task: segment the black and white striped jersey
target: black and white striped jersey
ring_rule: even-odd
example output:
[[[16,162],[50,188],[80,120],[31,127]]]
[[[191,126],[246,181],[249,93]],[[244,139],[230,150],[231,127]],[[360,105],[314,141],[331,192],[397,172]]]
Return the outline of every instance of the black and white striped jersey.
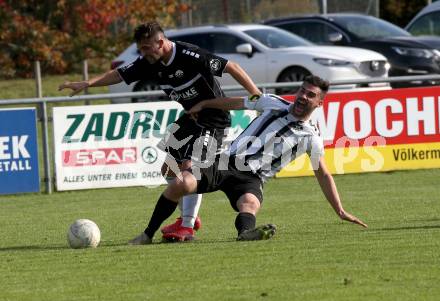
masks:
[[[230,158],[235,160],[235,167],[239,170],[250,170],[256,174],[264,181],[273,176],[293,160],[305,153],[309,155],[313,165],[316,169],[317,164],[324,153],[323,139],[321,138],[319,130],[315,122],[310,119],[306,121],[301,121],[297,119],[289,112],[290,104],[280,97],[275,95],[267,94],[263,94],[260,98],[253,100],[250,98],[245,98],[245,108],[255,110],[262,112],[240,135],[231,145],[229,151]]]
[[[228,61],[196,46],[191,44],[175,41],[173,44],[173,53],[171,58],[166,65],[161,61],[151,64],[144,58],[140,57],[129,65],[121,67],[117,69],[124,81],[128,84],[139,80],[152,81],[159,84],[166,94],[173,100],[177,101],[187,110],[202,100],[225,96],[214,76],[221,76],[225,68]],[[225,128],[230,126],[230,113],[222,110],[214,109],[206,109],[199,112],[197,122],[203,127]]]

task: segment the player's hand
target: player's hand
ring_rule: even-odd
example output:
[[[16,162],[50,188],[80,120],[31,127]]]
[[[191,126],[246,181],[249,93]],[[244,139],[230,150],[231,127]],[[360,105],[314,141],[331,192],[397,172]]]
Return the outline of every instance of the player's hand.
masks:
[[[369,226],[362,221],[356,217],[349,213],[344,211],[343,211],[339,213],[339,217],[343,220],[351,222],[359,225],[366,228]]]
[[[66,81],[58,87],[58,91],[60,91],[66,88],[73,90],[73,92],[69,95],[72,96],[82,91],[86,88],[89,87],[89,83],[85,81],[77,82],[70,82]]]

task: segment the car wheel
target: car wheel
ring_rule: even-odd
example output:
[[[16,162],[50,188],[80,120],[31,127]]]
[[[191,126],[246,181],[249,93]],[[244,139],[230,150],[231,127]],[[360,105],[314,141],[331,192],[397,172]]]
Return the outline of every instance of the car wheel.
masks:
[[[310,75],[311,73],[307,70],[301,67],[290,67],[282,72],[279,76],[277,80],[277,82],[300,82],[304,80],[306,76]],[[274,91],[276,91],[275,93],[279,95],[286,94],[295,94],[298,89],[298,87],[292,87],[288,88],[279,88]]]
[[[136,83],[133,88],[133,92],[146,91],[161,90],[160,86],[158,84],[151,81],[143,81],[141,80]],[[131,98],[131,103],[146,102],[159,101],[168,100],[167,96],[166,95],[160,96],[151,96],[135,97]]]

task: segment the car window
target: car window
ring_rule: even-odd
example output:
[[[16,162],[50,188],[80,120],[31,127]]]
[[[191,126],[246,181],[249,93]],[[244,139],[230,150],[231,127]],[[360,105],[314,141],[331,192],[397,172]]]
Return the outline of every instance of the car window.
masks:
[[[330,45],[334,44],[329,40],[329,34],[334,33],[341,33],[325,23],[312,21],[301,21],[303,22],[298,22],[282,24],[277,26],[300,36],[304,38],[317,44],[323,44]]]
[[[400,36],[409,36],[410,34],[406,31],[388,22],[375,18],[367,16],[336,16],[331,18],[333,18],[334,22],[360,38],[380,38]]]
[[[239,45],[248,42],[236,36],[231,34],[223,33],[211,33],[210,36],[214,54],[215,53],[237,53],[236,48]]]
[[[211,35],[206,33],[202,33],[198,34],[194,34],[177,36],[170,37],[171,40],[184,42],[192,44],[209,51],[210,52],[214,52],[214,48],[211,39]]]
[[[261,43],[270,48],[281,48],[303,46],[308,46],[313,45],[311,42],[307,41],[300,37],[283,30],[272,28],[269,29],[257,29],[247,30],[243,32],[247,34]]]
[[[439,35],[440,37],[440,11],[436,11],[425,15],[416,20],[411,26],[408,30],[408,31],[414,35]]]

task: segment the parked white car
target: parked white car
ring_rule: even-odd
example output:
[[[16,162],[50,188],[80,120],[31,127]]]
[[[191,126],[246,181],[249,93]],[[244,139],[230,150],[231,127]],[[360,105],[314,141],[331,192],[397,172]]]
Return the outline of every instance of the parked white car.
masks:
[[[197,45],[211,52],[240,64],[257,84],[265,83],[301,81],[311,73],[332,81],[337,80],[347,80],[366,79],[376,77],[387,77],[389,66],[386,57],[374,51],[349,47],[335,46],[319,46],[289,32],[269,26],[256,24],[247,24],[245,25],[229,25],[205,26],[166,31],[166,35],[172,40],[177,40]],[[156,86],[153,82],[138,82],[128,86],[124,82],[110,87],[110,92],[119,92],[153,90]],[[119,67],[129,63],[139,56],[136,45],[132,44],[111,63],[113,68]],[[222,85],[238,85],[229,74],[224,74],[219,80]],[[351,88],[359,85],[351,85],[349,86],[334,86],[334,88]],[[276,90],[277,93],[288,92],[285,90]]]

